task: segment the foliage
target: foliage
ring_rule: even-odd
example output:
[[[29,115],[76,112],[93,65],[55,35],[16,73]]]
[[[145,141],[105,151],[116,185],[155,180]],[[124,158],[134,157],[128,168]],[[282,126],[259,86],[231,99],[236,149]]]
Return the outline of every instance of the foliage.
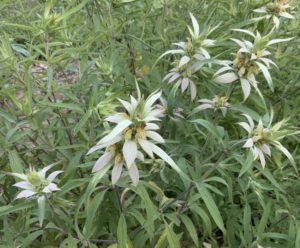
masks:
[[[113,0],[15,1],[3,0],[0,4],[0,76],[0,247],[153,247],[158,248],[175,247],[300,247],[299,182],[299,116],[300,42],[299,1],[277,0],[273,1],[253,0]]]

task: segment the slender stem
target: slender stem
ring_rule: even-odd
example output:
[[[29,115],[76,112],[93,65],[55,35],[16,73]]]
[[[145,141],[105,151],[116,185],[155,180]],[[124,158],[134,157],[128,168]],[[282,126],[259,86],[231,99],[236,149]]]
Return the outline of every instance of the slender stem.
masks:
[[[122,214],[124,211],[124,210],[121,200],[120,195],[119,188],[120,187],[116,186],[115,185],[114,190],[117,200],[118,204],[120,213]]]

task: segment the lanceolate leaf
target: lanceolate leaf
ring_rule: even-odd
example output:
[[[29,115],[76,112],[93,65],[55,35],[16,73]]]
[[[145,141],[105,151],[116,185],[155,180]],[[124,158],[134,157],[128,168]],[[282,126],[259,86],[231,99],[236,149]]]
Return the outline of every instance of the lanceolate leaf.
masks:
[[[197,187],[198,191],[202,198],[211,216],[217,225],[223,233],[227,233],[226,232],[224,225],[223,220],[221,216],[220,212],[212,196],[209,191],[205,188],[203,184],[197,184]]]
[[[127,226],[125,218],[123,214],[122,213],[119,219],[117,231],[118,245],[118,247],[122,248],[126,248],[127,238]]]

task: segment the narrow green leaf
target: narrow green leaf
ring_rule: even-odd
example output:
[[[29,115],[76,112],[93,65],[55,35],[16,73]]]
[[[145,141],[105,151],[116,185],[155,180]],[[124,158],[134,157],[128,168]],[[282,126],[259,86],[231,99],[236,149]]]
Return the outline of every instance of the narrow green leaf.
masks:
[[[197,232],[193,223],[191,219],[186,215],[181,215],[180,218],[181,218],[183,222],[186,227],[189,234],[193,240],[196,246],[198,247],[199,245],[199,241],[198,237]]]
[[[10,167],[11,167],[12,172],[17,173],[23,173],[23,167],[21,163],[21,160],[18,154],[15,150],[12,150],[8,152],[9,156]]]
[[[266,206],[264,210],[258,226],[257,231],[257,236],[260,237],[261,237],[264,232],[264,230],[267,224],[267,222],[269,218],[271,211],[271,201],[269,201]]]
[[[176,248],[181,248],[180,241],[179,243],[179,238],[177,236],[174,232],[172,226],[174,225],[168,225],[166,222],[165,224],[166,232],[169,245],[169,247]]]
[[[196,184],[198,191],[202,198],[210,214],[217,225],[223,233],[227,233],[226,232],[222,218],[219,210],[213,198],[210,193],[203,185],[204,184]]]
[[[209,131],[213,136],[219,140],[221,140],[223,138],[221,133],[220,132],[216,127],[214,124],[209,121],[202,119],[195,119],[197,120],[193,120],[190,122],[197,124],[199,124]]]
[[[118,223],[117,232],[118,248],[126,248],[127,238],[127,226],[125,218],[123,214],[121,214],[120,218]]]

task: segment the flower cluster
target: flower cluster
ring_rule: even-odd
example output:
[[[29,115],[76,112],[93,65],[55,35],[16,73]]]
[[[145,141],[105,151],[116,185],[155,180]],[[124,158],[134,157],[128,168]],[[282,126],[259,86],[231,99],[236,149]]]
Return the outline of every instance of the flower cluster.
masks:
[[[116,184],[120,177],[124,164],[128,168],[128,172],[135,186],[139,180],[139,174],[136,163],[137,160],[143,161],[145,152],[150,158],[154,158],[154,153],[169,163],[171,159],[155,143],[164,143],[164,139],[155,131],[159,130],[159,126],[155,122],[159,121],[163,113],[163,108],[153,104],[161,97],[161,91],[156,91],[145,100],[143,98],[139,93],[138,100],[132,96],[130,98],[130,102],[119,99],[120,102],[124,108],[125,112],[119,112],[106,118],[106,121],[117,124],[109,134],[104,137],[93,147],[89,150],[88,154],[92,153],[98,150],[105,148],[105,152],[96,162],[92,171],[95,172],[99,171],[107,167],[113,166],[112,175],[112,185]]]
[[[193,101],[196,96],[197,92],[197,88],[192,78],[194,74],[202,68],[211,57],[207,49],[215,45],[215,40],[209,39],[208,40],[208,36],[217,28],[207,29],[200,33],[200,28],[198,23],[195,17],[190,13],[193,28],[188,27],[191,37],[187,38],[186,42],[180,41],[182,42],[174,43],[178,48],[173,50],[170,50],[162,54],[160,58],[168,54],[180,54],[181,58],[172,63],[176,66],[170,70],[168,74],[164,77],[163,81],[168,80],[168,83],[176,82],[179,85],[181,85],[181,91],[184,92],[190,86],[191,98]]]
[[[280,24],[280,22],[279,18],[281,17],[289,19],[294,19],[294,16],[289,13],[290,10],[292,10],[292,6],[288,3],[291,1],[287,0],[276,0],[262,7],[255,9],[254,12],[262,14],[266,14],[262,17],[257,19],[268,19],[266,20],[272,19],[276,29],[278,29]]]
[[[273,146],[286,155],[292,164],[295,165],[294,159],[287,149],[278,141],[289,135],[296,134],[297,132],[286,130],[280,130],[285,122],[284,120],[275,124],[274,126],[271,126],[272,118],[267,127],[264,126],[262,120],[260,119],[257,126],[255,127],[253,119],[248,115],[244,114],[248,122],[239,122],[238,124],[244,128],[248,133],[249,136],[243,147],[246,148],[250,148],[251,151],[254,157],[254,160],[259,159],[263,167],[265,167],[266,163],[265,155],[271,157],[271,146]]]
[[[258,86],[258,82],[255,76],[261,72],[266,80],[271,90],[273,90],[273,84],[271,76],[269,70],[272,65],[277,67],[275,63],[270,59],[267,56],[271,55],[271,53],[267,48],[271,45],[281,42],[289,41],[292,38],[284,39],[278,39],[268,40],[268,38],[272,32],[266,36],[262,37],[258,31],[255,36],[255,34],[247,30],[239,29],[234,29],[234,31],[245,33],[249,35],[253,38],[253,42],[247,40],[231,39],[233,41],[241,47],[237,52],[233,61],[227,61],[229,60],[222,61],[223,67],[218,70],[215,74],[215,81],[219,83],[232,83],[239,79],[242,89],[244,95],[244,99],[248,98],[251,92],[251,85],[259,92]]]

